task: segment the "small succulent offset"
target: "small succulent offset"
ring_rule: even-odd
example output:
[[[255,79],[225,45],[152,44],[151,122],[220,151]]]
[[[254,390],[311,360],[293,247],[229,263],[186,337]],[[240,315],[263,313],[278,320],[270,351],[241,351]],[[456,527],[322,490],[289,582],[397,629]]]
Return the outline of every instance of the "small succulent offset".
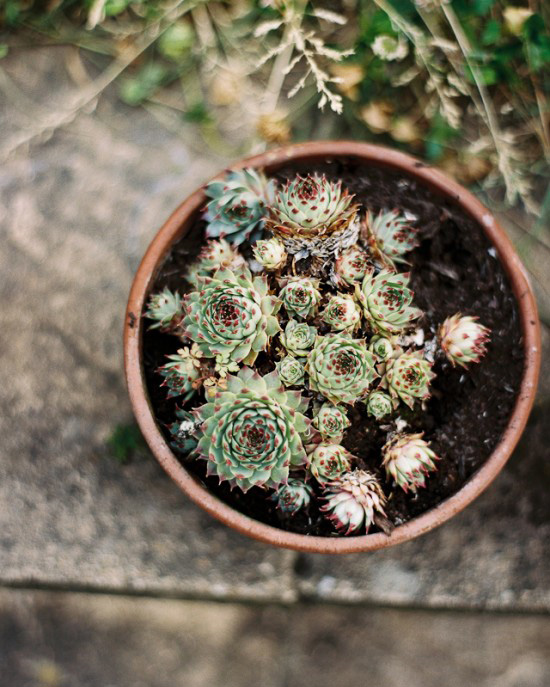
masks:
[[[309,455],[309,469],[312,474],[320,484],[325,484],[332,481],[346,472],[350,471],[352,463],[355,457],[339,444],[323,444],[317,446]]]
[[[388,334],[400,332],[408,328],[414,320],[422,315],[422,311],[412,305],[413,293],[408,287],[409,279],[409,274],[394,274],[386,269],[375,276],[367,275],[364,279],[361,286],[356,285],[356,296],[363,309],[363,313],[372,329],[377,333]]]
[[[344,403],[352,405],[366,394],[373,380],[378,376],[374,366],[374,359],[371,353],[366,348],[364,340],[356,339],[340,334],[331,334],[317,338],[314,348],[309,355],[306,369],[309,375],[311,389],[320,393],[335,404]]]
[[[311,486],[296,478],[290,477],[287,483],[281,485],[273,495],[272,498],[276,503],[279,510],[283,513],[290,516],[294,515],[300,510],[306,508],[310,503],[313,492]]]
[[[421,356],[420,352],[407,352],[389,361],[387,365],[385,378],[390,394],[394,397],[398,397],[412,409],[415,400],[426,400],[431,396],[430,387],[431,380],[436,376],[431,369],[431,364]]]
[[[292,386],[303,385],[305,380],[305,368],[303,362],[295,358],[291,355],[287,355],[279,361],[276,364],[275,368],[282,382],[286,386]]]
[[[453,365],[459,365],[465,368],[471,363],[478,363],[487,351],[486,345],[490,338],[490,329],[478,323],[478,317],[468,316],[463,316],[459,312],[444,321],[439,330],[439,336],[441,347],[446,356]]]
[[[286,251],[282,242],[276,238],[261,240],[257,241],[253,249],[253,253],[256,259],[266,270],[271,271],[280,270],[286,263],[288,257]]]
[[[313,421],[313,425],[319,432],[323,440],[331,440],[338,443],[342,440],[345,430],[350,426],[350,422],[344,410],[338,406],[328,403],[324,403],[319,409],[315,415]]]
[[[304,414],[309,402],[298,392],[286,391],[277,373],[273,372],[263,377],[249,367],[243,367],[236,376],[227,376],[227,388],[217,392],[212,400],[194,411],[195,418],[201,422],[201,436],[197,448],[198,457],[207,460],[207,473],[227,482],[233,487],[239,487],[244,493],[254,486],[277,488],[288,481],[290,467],[303,465],[308,460],[301,438],[308,434],[310,421]]]
[[[341,182],[334,182],[315,174],[303,178],[298,175],[275,192],[275,200],[269,208],[266,226],[274,235],[280,237],[289,253],[304,256],[327,257],[356,242],[359,229],[357,218],[358,205],[352,205],[353,197],[346,190],[342,190]]]
[[[280,337],[281,343],[289,353],[300,357],[307,356],[310,350],[313,346],[315,342],[317,334],[316,328],[305,323],[290,319]]]
[[[349,295],[336,294],[331,297],[322,314],[321,319],[330,326],[333,331],[353,331],[358,327],[361,321],[361,315],[354,299]]]
[[[434,373],[431,368],[437,341],[451,363],[465,367],[482,359],[490,332],[472,316],[452,315],[439,327],[437,339],[425,344],[423,330],[414,325],[423,312],[414,305],[408,274],[396,274],[396,268],[418,244],[417,230],[397,210],[373,215],[367,207],[360,208],[339,182],[315,174],[294,178],[278,188],[258,170],[246,169],[228,172],[224,179],[207,184],[206,243],[184,276],[181,294],[167,288],[151,297],[144,315],[151,320],[151,328],[173,335],[174,347],[156,373],[169,398],[178,397],[183,407],[173,410],[173,422],[166,425],[172,447],[186,460],[204,461],[207,474],[242,492],[262,489],[285,528],[304,519],[292,517],[305,508],[308,527],[316,528],[320,512],[343,535],[367,533],[374,523],[384,530],[386,496],[374,473],[379,469],[387,475],[385,490],[389,497],[397,490],[415,493],[435,470],[439,459],[421,433],[402,433],[410,418],[402,404],[414,409],[414,425],[421,424]],[[350,430],[352,422],[367,429],[365,435]],[[367,216],[360,236],[359,211]],[[382,446],[376,465],[375,445]]]
[[[263,173],[251,168],[246,168],[228,172],[225,177],[221,180],[211,182],[206,186],[205,193],[211,199],[207,204],[204,218],[207,222],[206,234],[207,238],[225,238],[236,247],[246,241],[252,242],[261,237],[264,225],[264,219],[267,203],[271,202],[274,191],[274,182],[267,180]]]
[[[279,293],[279,296],[288,314],[306,319],[312,317],[316,314],[321,297],[319,290],[319,280],[310,278],[298,277],[290,277],[282,282],[283,287]]]
[[[147,318],[151,319],[155,322],[149,326],[150,329],[159,329],[164,332],[168,332],[179,325],[184,314],[184,310],[181,297],[179,293],[170,291],[166,286],[161,293],[155,294],[150,297],[147,309],[144,314]]]
[[[408,219],[396,210],[381,213],[375,217],[369,210],[366,217],[367,240],[371,253],[383,263],[393,268],[395,262],[405,262],[404,255],[418,246],[417,229],[410,225]]]
[[[394,482],[406,492],[410,490],[415,493],[419,487],[425,487],[426,475],[437,468],[434,461],[438,460],[438,456],[431,450],[428,443],[422,439],[423,433],[417,434],[405,434],[397,435],[386,444],[383,449],[383,463],[387,476],[393,478]]]
[[[326,504],[322,507],[322,511],[330,513],[329,517],[337,529],[345,534],[349,534],[364,527],[367,534],[374,521],[375,513],[385,515],[384,509],[386,499],[380,485],[375,476],[367,471],[357,469],[343,475],[328,484],[325,490]]]
[[[223,269],[219,270],[211,277],[199,278],[199,291],[193,291],[186,296],[185,302],[187,313],[184,319],[185,335],[197,344],[205,357],[220,357],[224,360],[252,364],[260,351],[264,351],[270,339],[279,329],[279,323],[275,315],[280,306],[280,300],[269,294],[265,277],[258,276],[253,278],[247,268],[240,268],[234,271]]]

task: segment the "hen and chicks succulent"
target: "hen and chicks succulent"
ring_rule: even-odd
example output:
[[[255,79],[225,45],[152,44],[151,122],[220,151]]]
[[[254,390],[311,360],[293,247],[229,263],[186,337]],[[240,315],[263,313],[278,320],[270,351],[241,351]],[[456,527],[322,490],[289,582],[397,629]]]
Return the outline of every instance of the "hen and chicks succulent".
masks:
[[[181,292],[166,289],[151,296],[145,315],[153,328],[174,336],[174,352],[157,372],[169,398],[177,397],[180,404],[169,427],[172,447],[188,460],[206,461],[206,473],[240,491],[263,490],[285,523],[314,511],[345,535],[367,531],[386,517],[386,504],[394,488],[413,494],[427,485],[440,460],[422,431],[422,411],[431,396],[436,356],[438,372],[479,362],[486,352],[490,331],[470,315],[450,314],[429,342],[422,329],[423,313],[415,304],[409,273],[396,269],[420,242],[422,228],[414,225],[414,216],[387,208],[377,213],[357,203],[341,182],[314,173],[277,183],[258,170],[241,168],[206,186],[205,246],[183,276]]]

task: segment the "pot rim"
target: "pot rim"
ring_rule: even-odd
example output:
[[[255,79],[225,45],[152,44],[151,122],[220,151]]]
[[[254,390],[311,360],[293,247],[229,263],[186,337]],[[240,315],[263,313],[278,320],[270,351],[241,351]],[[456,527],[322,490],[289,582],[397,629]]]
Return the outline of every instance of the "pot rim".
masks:
[[[511,416],[498,444],[485,462],[455,494],[421,515],[396,527],[390,536],[381,532],[350,537],[319,537],[289,532],[260,522],[241,513],[219,499],[190,474],[175,456],[158,428],[147,392],[141,359],[144,304],[159,268],[175,240],[185,233],[186,223],[205,202],[204,185],[191,194],[173,213],[160,229],[149,246],[139,266],[132,285],[127,306],[124,330],[124,355],[126,379],[133,411],[145,439],[160,465],[189,497],[213,516],[238,531],[260,541],[281,547],[312,553],[350,553],[371,551],[392,546],[414,538],[438,526],[459,512],[478,496],[495,478],[509,458],[523,431],[535,398],[541,358],[540,326],[535,299],[527,274],[508,237],[489,210],[467,190],[438,170],[407,154],[377,145],[350,141],[315,141],[289,145],[238,160],[230,169],[251,166],[273,171],[289,161],[340,157],[355,158],[404,173],[417,179],[431,190],[457,204],[481,226],[496,250],[510,282],[519,309],[525,359],[522,381]]]

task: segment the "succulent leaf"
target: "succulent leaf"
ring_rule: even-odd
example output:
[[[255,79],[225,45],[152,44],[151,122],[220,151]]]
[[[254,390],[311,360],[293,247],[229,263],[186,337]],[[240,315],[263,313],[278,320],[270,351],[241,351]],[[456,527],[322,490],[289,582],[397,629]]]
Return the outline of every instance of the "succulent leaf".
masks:
[[[374,335],[369,342],[369,349],[382,363],[393,356],[394,352],[394,345],[391,338],[378,335]]]
[[[214,271],[220,268],[226,268],[235,269],[245,265],[245,259],[229,242],[224,239],[207,241],[201,251],[196,262],[190,268],[185,276],[187,280],[196,288],[198,288],[198,277],[210,276]]]
[[[167,355],[169,362],[161,366],[158,370],[159,373],[164,379],[162,386],[168,386],[168,392],[167,397],[171,398],[182,395],[184,402],[190,399],[195,393],[194,384],[200,375],[199,369],[201,365],[200,360],[200,351],[195,350],[191,351],[187,346],[178,350],[176,354]]]
[[[303,385],[305,378],[305,368],[303,362],[295,358],[291,355],[287,355],[275,364],[276,370],[282,382],[286,386]]]
[[[184,313],[184,310],[181,297],[179,293],[170,291],[166,286],[161,293],[154,294],[150,297],[147,309],[144,314],[144,316],[155,321],[150,325],[150,329],[159,329],[166,333],[179,324]]]
[[[265,208],[267,203],[271,202],[274,191],[274,182],[266,178],[263,173],[252,168],[246,168],[228,172],[223,180],[211,182],[206,186],[205,193],[211,199],[207,204],[204,218],[207,222],[206,233],[207,238],[226,238],[231,243],[237,246],[247,240],[252,242],[261,237],[264,225]]]
[[[185,302],[187,313],[184,319],[185,335],[197,343],[205,357],[215,357],[238,363],[252,364],[260,351],[265,350],[271,337],[280,329],[275,315],[280,306],[280,300],[268,294],[265,277],[258,276],[253,278],[249,270],[244,267],[236,270],[220,269],[211,277],[199,278],[199,290],[192,292],[186,296]]]
[[[408,288],[409,274],[397,274],[384,270],[376,276],[368,275],[364,278],[361,287],[356,284],[356,296],[362,308],[365,317],[374,331],[384,334],[389,334],[402,331],[411,325],[412,321],[418,318],[422,314],[421,310],[411,305],[414,293]]]
[[[319,432],[324,440],[341,441],[346,428],[350,426],[350,422],[345,411],[341,408],[330,403],[324,403],[315,415],[313,421],[313,425]]]
[[[322,337],[317,337],[315,345],[309,355],[306,370],[310,377],[310,385],[311,389],[320,393],[333,403],[337,404],[341,402],[352,405],[366,394],[377,373],[374,367],[374,359],[372,355],[367,349],[363,340],[353,339],[342,334],[332,334]]]
[[[367,400],[367,413],[377,420],[379,420],[388,415],[393,411],[393,403],[391,397],[382,391],[376,390],[370,394]]]
[[[458,312],[444,321],[439,330],[439,336],[441,347],[449,361],[454,365],[460,365],[465,368],[471,363],[478,363],[487,351],[486,345],[490,338],[490,329],[478,323],[478,318],[473,316],[463,316]]]
[[[283,287],[278,295],[288,314],[306,319],[315,315],[317,311],[321,295],[318,289],[320,280],[306,277],[291,277],[281,282]]]
[[[351,469],[352,461],[355,457],[339,444],[326,444],[322,443],[315,448],[309,455],[309,470],[321,485],[332,481]]]
[[[352,331],[359,326],[361,319],[361,315],[356,303],[352,297],[348,295],[332,295],[322,314],[322,320],[328,324],[333,331]]]
[[[375,217],[371,212],[367,212],[366,220],[367,236],[370,251],[375,257],[379,257],[383,263],[393,267],[395,262],[405,262],[404,255],[419,245],[417,237],[417,229],[409,224],[408,220],[396,210],[381,212]]]
[[[386,500],[381,487],[376,477],[367,471],[357,469],[344,475],[329,483],[325,489],[326,504],[320,510],[329,513],[329,517],[337,529],[345,534],[349,534],[363,527],[367,533],[374,520],[375,512],[385,516],[384,509]]]
[[[368,275],[372,273],[373,269],[372,263],[366,251],[365,251],[355,244],[343,251],[334,264],[334,271],[337,283],[344,282],[353,286],[356,282],[361,281]]]
[[[356,242],[359,228],[357,217],[358,206],[351,204],[352,198],[346,190],[342,191],[341,182],[331,182],[326,177],[314,174],[303,177],[297,176],[275,192],[275,200],[269,208],[269,214],[266,220],[266,227],[282,239],[289,253],[294,254],[302,252],[304,256],[310,254],[315,256],[326,257]]]
[[[424,400],[430,398],[430,382],[436,376],[431,370],[431,364],[418,352],[407,352],[387,362],[385,379],[391,395],[400,398],[412,409],[415,399]]]
[[[286,391],[277,373],[273,372],[263,377],[249,367],[243,367],[236,376],[228,375],[227,388],[216,392],[211,400],[194,411],[196,417],[201,423],[202,434],[197,447],[198,456],[207,460],[207,472],[245,492],[253,486],[277,488],[288,481],[290,467],[304,464],[307,459],[301,436],[308,435],[310,422],[304,415],[308,402],[299,392]]]
[[[291,516],[300,510],[307,507],[310,503],[313,492],[312,488],[304,482],[296,478],[290,477],[287,483],[281,485],[271,497],[276,503],[279,510],[284,513]]]
[[[440,458],[431,450],[428,443],[422,439],[423,434],[405,434],[397,435],[383,447],[383,463],[388,477],[392,477],[395,483],[406,492],[410,490],[415,493],[418,487],[425,487],[425,480],[428,473],[437,469],[434,461]]]
[[[270,271],[281,269],[285,264],[287,260],[287,254],[283,243],[277,238],[257,241],[253,249],[253,252],[256,259],[265,269]]]
[[[315,343],[317,332],[316,328],[304,322],[299,322],[295,320],[291,319],[287,324],[284,331],[280,336],[281,342],[288,352],[297,356],[306,356]]]

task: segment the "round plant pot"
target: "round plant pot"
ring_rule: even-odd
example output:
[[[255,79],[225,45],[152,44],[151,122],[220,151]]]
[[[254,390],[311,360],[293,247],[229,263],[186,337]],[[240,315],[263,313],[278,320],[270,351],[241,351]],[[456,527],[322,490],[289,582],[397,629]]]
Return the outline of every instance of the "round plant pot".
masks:
[[[491,455],[457,492],[434,508],[395,528],[390,535],[380,532],[358,536],[319,537],[293,533],[257,521],[235,510],[206,489],[198,479],[188,472],[171,450],[155,419],[146,387],[142,361],[143,317],[144,306],[159,270],[174,243],[186,233],[205,202],[205,195],[202,188],[195,191],[180,205],[162,227],[150,245],[139,267],[130,292],[124,330],[124,349],[127,384],[134,413],[143,434],[154,455],[166,472],[189,497],[213,516],[242,533],[271,544],[303,551],[323,553],[347,553],[369,551],[391,546],[414,538],[445,522],[475,499],[495,478],[509,458],[523,431],[534,400],[540,364],[540,326],[534,297],[525,271],[508,238],[493,216],[472,194],[440,172],[405,154],[378,146],[347,141],[295,144],[241,160],[232,167],[250,166],[264,168],[268,174],[293,161],[311,163],[324,159],[352,158],[371,165],[399,172],[458,206],[480,226],[494,247],[508,277],[519,310],[524,358],[523,374],[518,394],[506,428]]]

